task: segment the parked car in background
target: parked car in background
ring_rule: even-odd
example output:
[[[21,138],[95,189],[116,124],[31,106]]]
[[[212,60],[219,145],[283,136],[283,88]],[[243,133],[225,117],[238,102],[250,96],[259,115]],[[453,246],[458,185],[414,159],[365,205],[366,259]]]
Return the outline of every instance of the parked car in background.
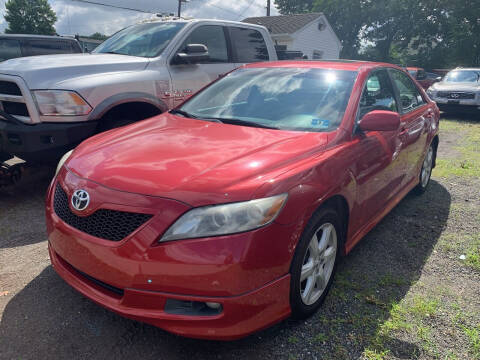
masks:
[[[247,65],[230,73],[202,90],[180,106],[162,115],[90,138],[63,157],[48,191],[46,206],[49,254],[55,271],[74,288],[97,303],[124,316],[152,324],[183,336],[227,340],[242,337],[288,317],[307,318],[318,309],[330,288],[338,261],[411,190],[422,194],[428,186],[438,147],[439,112],[437,106],[403,70],[393,65],[363,62],[280,61]]]
[[[73,38],[57,36],[24,35],[24,34],[0,34],[0,61],[4,61],[10,59],[22,57],[42,55],[61,54],[83,53],[79,43]]]
[[[33,162],[57,161],[62,154],[90,136],[103,131],[154,116],[176,106],[208,83],[246,63],[261,61],[277,60],[275,47],[265,27],[245,23],[214,20],[162,20],[134,24],[117,33],[101,44],[90,54],[58,55],[10,60],[0,64],[0,100],[3,106],[0,112],[0,151]]]
[[[480,68],[458,68],[451,71],[443,78],[443,80],[432,85],[427,91],[427,92],[431,99],[435,101],[440,109],[444,111],[471,110],[476,110],[480,109]]]
[[[406,67],[407,70],[410,74],[425,90],[429,88],[432,84],[441,80],[441,76],[433,73],[429,73],[424,70],[423,68],[413,67]]]

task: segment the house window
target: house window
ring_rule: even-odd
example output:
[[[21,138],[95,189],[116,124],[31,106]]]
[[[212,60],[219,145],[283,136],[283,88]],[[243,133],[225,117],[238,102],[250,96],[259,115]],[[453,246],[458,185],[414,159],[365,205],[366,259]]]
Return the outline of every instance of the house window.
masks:
[[[315,50],[313,52],[313,57],[311,58],[316,59],[322,59],[323,55],[323,51]]]

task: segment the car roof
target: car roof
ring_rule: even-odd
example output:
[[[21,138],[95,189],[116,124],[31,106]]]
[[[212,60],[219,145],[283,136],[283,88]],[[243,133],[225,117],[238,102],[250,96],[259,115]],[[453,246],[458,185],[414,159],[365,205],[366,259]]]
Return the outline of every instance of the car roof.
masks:
[[[341,70],[357,71],[361,69],[372,69],[378,67],[390,67],[402,70],[401,68],[395,65],[387,63],[375,62],[368,61],[346,60],[340,59],[342,60],[308,60],[286,61],[263,62],[244,65],[248,68],[270,68],[277,67],[300,68],[325,68]]]
[[[56,40],[62,40],[75,41],[77,40],[71,37],[67,37],[54,35],[48,36],[50,35],[40,35],[20,34],[0,34],[0,38],[22,39],[35,39]]]
[[[406,67],[407,70],[417,71],[420,70],[424,70],[423,68],[415,67]]]

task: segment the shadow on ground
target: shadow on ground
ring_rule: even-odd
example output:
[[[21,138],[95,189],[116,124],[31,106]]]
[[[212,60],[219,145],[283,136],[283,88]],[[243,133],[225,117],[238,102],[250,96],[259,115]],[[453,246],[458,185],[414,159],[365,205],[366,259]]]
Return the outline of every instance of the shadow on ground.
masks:
[[[421,274],[422,269],[447,222],[451,200],[449,192],[437,181],[432,181],[429,190],[422,196],[409,195],[341,262],[334,287],[318,313],[306,321],[288,320],[266,330],[235,342],[211,342],[180,338],[153,327],[122,318],[103,309],[77,293],[59,278],[51,267],[47,268],[9,301],[3,314],[0,325],[0,359],[20,358],[25,359],[54,357],[58,359],[77,358],[101,359],[105,358],[128,359],[136,358],[149,359],[313,359],[329,359],[358,358],[366,347],[371,345],[372,338],[389,316],[389,303],[401,301]],[[392,354],[399,358],[412,359],[421,355],[421,350],[415,345],[391,338],[387,343]]]
[[[28,167],[24,172],[22,178],[18,184],[0,187],[0,249],[28,245],[40,242],[46,240],[46,234],[44,216],[38,216],[45,213],[45,197],[48,185],[54,174],[54,168],[43,166]]]

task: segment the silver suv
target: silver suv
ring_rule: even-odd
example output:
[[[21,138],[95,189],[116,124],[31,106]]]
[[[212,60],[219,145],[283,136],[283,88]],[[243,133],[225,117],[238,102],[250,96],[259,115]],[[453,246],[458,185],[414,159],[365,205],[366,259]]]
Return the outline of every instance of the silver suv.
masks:
[[[53,162],[84,139],[96,133],[153,116],[176,106],[202,87],[224,74],[245,63],[277,59],[275,49],[267,30],[261,26],[243,23],[214,20],[164,19],[137,24],[121,30],[96,48],[92,54],[58,55],[13,59],[0,63],[0,161],[15,156],[31,162]]]
[[[427,93],[431,99],[435,101],[441,110],[446,111],[471,109],[476,110],[480,109],[480,69],[476,68],[458,68],[451,71],[439,82],[433,84],[427,91]]]

